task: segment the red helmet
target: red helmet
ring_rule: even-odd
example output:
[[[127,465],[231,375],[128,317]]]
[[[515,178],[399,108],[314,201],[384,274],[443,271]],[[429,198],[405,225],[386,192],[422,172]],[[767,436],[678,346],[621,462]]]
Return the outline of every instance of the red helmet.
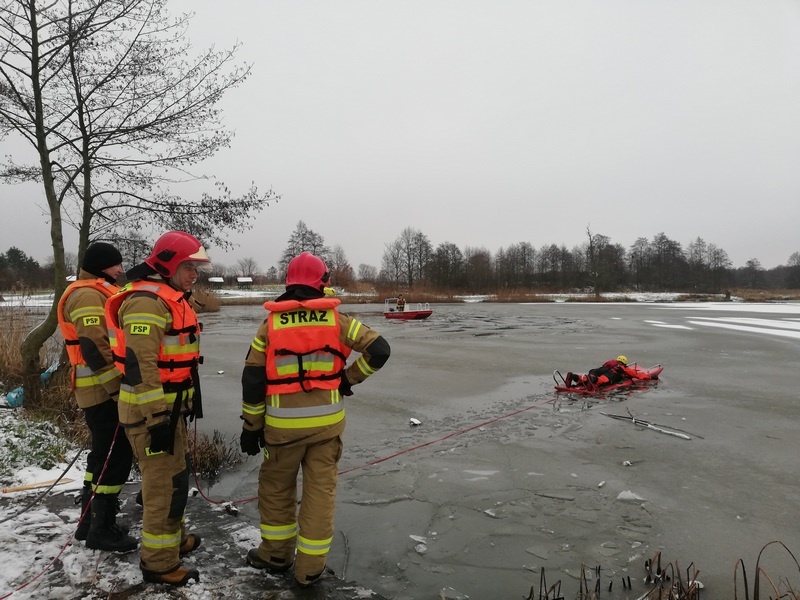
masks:
[[[209,263],[209,259],[204,248],[197,238],[183,231],[169,231],[161,236],[156,242],[151,253],[144,262],[165,277],[170,277],[175,274],[179,265],[183,262],[190,261]]]
[[[322,290],[329,279],[329,275],[327,267],[324,261],[318,257],[308,252],[303,252],[291,260],[287,269],[286,286],[295,285],[303,285]]]

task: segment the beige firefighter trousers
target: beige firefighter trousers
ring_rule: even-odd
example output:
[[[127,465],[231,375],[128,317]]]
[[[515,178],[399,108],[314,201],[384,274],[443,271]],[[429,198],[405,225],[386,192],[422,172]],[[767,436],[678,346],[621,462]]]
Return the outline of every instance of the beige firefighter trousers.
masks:
[[[324,570],[334,531],[334,517],[338,464],[342,454],[342,441],[340,435],[320,442],[282,447],[266,446],[264,453],[264,459],[259,474],[259,507],[262,539],[259,549],[259,556],[274,564],[290,564],[295,561],[295,578],[301,583],[306,583]],[[298,473],[302,467],[302,494],[299,513],[297,507]]]
[[[147,451],[151,437],[144,426],[127,429],[126,433],[138,463],[142,478],[143,520],[140,556],[142,568],[158,573],[170,572],[180,565],[179,548],[185,537],[184,516],[189,486],[187,428],[183,418],[179,418],[176,427],[173,454],[165,452],[149,456]]]

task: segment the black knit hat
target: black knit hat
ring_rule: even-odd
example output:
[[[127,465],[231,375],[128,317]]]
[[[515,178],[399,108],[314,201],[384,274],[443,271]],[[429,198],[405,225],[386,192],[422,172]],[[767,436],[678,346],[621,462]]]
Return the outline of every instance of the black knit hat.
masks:
[[[82,270],[102,278],[103,275],[102,271],[122,263],[122,255],[113,245],[103,242],[96,242],[88,246],[83,259]]]

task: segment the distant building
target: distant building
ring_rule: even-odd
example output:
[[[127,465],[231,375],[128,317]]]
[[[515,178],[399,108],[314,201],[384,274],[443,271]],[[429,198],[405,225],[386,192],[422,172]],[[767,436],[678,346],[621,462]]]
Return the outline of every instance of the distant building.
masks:
[[[212,289],[219,289],[223,286],[224,282],[223,277],[216,276],[208,277],[208,281]]]
[[[250,277],[241,276],[237,278],[238,289],[244,289],[251,288],[253,284],[253,279]]]

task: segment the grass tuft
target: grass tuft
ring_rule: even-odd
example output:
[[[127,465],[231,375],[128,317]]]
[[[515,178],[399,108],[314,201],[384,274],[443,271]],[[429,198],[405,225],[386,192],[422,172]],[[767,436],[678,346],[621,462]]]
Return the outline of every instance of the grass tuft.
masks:
[[[61,433],[56,425],[48,421],[18,418],[15,411],[4,410],[0,415],[0,424],[3,434],[0,444],[0,480],[5,484],[14,484],[19,482],[14,477],[20,469],[30,466],[48,470],[66,461],[66,455],[73,447]]]
[[[242,462],[242,456],[239,451],[238,439],[234,437],[227,440],[218,430],[214,430],[211,437],[203,433],[197,433],[195,455],[197,473],[205,480],[214,480],[224,471]]]

